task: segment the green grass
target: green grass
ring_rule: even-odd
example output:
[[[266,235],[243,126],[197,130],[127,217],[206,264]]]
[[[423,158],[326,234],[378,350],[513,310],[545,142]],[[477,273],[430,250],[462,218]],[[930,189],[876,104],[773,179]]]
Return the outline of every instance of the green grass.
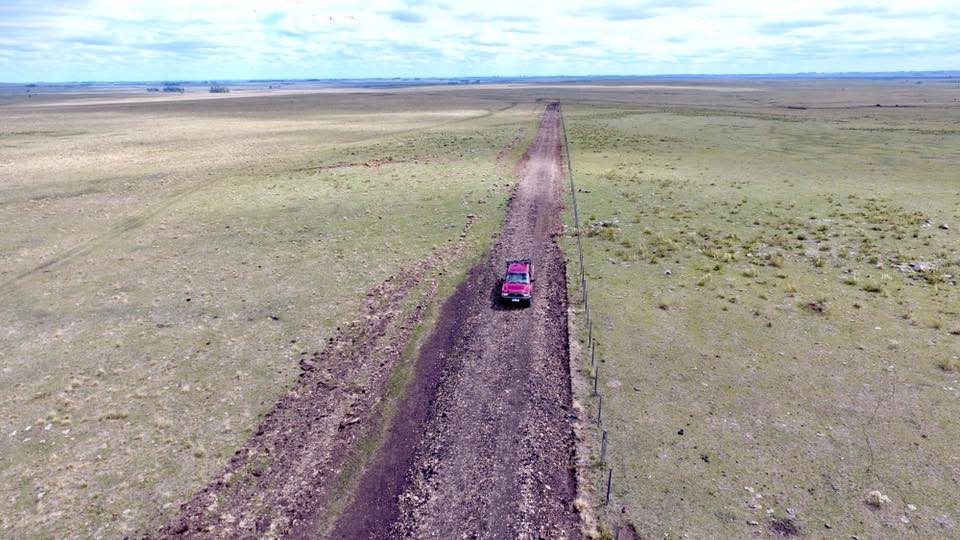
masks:
[[[957,113],[930,114],[809,112],[799,119],[768,109],[739,106],[705,111],[695,107],[606,107],[566,104],[565,109],[578,183],[584,252],[601,376],[605,426],[610,432],[610,457],[615,477],[612,506],[600,517],[607,526],[630,521],[643,537],[743,537],[760,528],[771,535],[774,519],[789,519],[809,536],[893,535],[949,536],[958,532],[955,434],[960,430],[960,387],[955,370],[960,344],[943,323],[959,317],[960,243],[953,224],[960,222],[956,177],[958,135],[941,131]],[[893,500],[879,510],[865,503],[873,489]],[[917,129],[876,129],[899,122]],[[568,235],[563,246],[573,255],[576,243]],[[601,493],[602,474],[595,474],[594,493]]]
[[[65,143],[40,135],[18,135],[0,156],[21,166],[18,177],[1,188],[0,222],[4,222],[0,276],[4,297],[0,346],[5,391],[0,398],[0,535],[57,538],[67,536],[124,536],[155,523],[211,478],[249,434],[280,394],[296,379],[301,351],[317,352],[342,323],[353,319],[369,288],[443,244],[457,240],[469,213],[478,216],[465,253],[480,253],[497,227],[512,180],[496,170],[495,156],[529,123],[536,108],[502,101],[458,97],[347,95],[216,102],[194,111],[98,106],[22,110],[17,123],[84,128],[88,133]],[[472,259],[469,255],[447,271],[456,273]]]

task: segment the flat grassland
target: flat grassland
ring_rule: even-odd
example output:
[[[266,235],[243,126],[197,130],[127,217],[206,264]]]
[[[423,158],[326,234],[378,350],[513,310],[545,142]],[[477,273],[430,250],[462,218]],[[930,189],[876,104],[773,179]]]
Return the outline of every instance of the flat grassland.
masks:
[[[48,95],[29,100],[7,96],[0,103],[0,297],[0,487],[0,536],[119,538],[159,523],[217,472],[299,373],[298,360],[319,351],[338,326],[354,318],[372,286],[459,237],[470,213],[476,215],[462,269],[485,247],[499,223],[512,180],[509,169],[497,171],[497,156],[536,120],[537,105],[453,93],[350,91],[212,98],[208,96]],[[516,152],[500,161],[517,161]]]
[[[0,537],[119,537],[154,527],[214,475],[298,374],[298,360],[319,350],[340,325],[354,318],[368,289],[459,236],[469,214],[477,215],[459,271],[489,244],[514,180],[497,157],[525,129],[528,137],[544,98],[563,101],[577,183],[611,466],[614,471],[612,503],[599,511],[604,534],[626,525],[644,537],[883,536],[951,537],[960,533],[960,289],[960,110],[958,81],[891,79],[857,80],[665,79],[625,83],[539,84],[211,96],[76,95],[0,97],[0,412]],[[585,497],[596,504],[603,474],[594,466]],[[582,392],[578,401],[590,411],[596,399]],[[563,245],[571,256],[576,242],[568,234]],[[567,276],[579,274],[572,255]]]
[[[738,81],[729,93],[674,89],[643,94],[611,91],[602,102],[564,102],[577,187],[590,301],[613,480],[611,503],[600,515],[604,535],[620,527],[643,538],[828,537],[955,537],[960,534],[960,291],[960,88],[957,81],[903,80]],[[607,474],[593,454],[594,501],[602,499]],[[570,276],[578,276],[575,241],[566,237]],[[595,418],[597,400],[584,391],[579,399]],[[577,277],[571,277],[571,299],[580,294]],[[588,378],[593,372],[588,361],[581,372]]]

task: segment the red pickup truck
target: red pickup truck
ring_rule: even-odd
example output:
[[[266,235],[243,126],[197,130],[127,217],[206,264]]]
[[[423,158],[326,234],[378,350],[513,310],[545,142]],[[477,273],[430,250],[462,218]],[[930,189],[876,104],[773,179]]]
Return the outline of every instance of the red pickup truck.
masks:
[[[501,287],[500,297],[502,302],[506,304],[523,304],[530,305],[533,291],[533,264],[530,258],[524,258],[522,259],[512,259],[506,261],[506,272]]]

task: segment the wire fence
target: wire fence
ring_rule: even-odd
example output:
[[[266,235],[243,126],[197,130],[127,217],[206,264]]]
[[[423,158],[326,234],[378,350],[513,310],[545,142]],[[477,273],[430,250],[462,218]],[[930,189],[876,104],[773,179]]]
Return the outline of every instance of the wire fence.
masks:
[[[595,420],[600,438],[600,463],[601,471],[605,469],[606,473],[604,495],[601,503],[603,507],[609,506],[611,499],[611,492],[613,480],[613,468],[609,463],[607,459],[609,441],[608,436],[608,430],[603,427],[603,397],[599,383],[599,377],[600,367],[596,360],[596,336],[593,329],[593,320],[590,305],[588,281],[585,272],[582,238],[582,232],[576,195],[577,193],[567,132],[562,107],[558,107],[563,135],[564,152],[566,156],[567,171],[569,178],[574,227],[579,265],[579,271],[580,301],[583,307],[584,329],[587,334],[583,359],[589,358],[592,375],[592,394],[596,399],[597,406]],[[618,538],[620,530],[618,526],[615,533]]]

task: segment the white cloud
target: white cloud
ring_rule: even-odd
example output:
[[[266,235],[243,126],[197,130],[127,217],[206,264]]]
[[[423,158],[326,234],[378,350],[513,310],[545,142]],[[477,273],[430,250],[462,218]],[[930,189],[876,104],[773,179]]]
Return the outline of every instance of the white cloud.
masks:
[[[583,2],[557,1],[548,7],[526,0],[490,0],[481,4],[418,0],[376,0],[361,4],[339,0],[315,2],[297,0],[263,1],[137,0],[4,0],[0,8],[0,81],[58,80],[364,77],[562,74],[619,74],[957,69],[960,65],[960,5],[953,0],[874,1],[810,0],[790,3],[761,0],[651,0]]]

